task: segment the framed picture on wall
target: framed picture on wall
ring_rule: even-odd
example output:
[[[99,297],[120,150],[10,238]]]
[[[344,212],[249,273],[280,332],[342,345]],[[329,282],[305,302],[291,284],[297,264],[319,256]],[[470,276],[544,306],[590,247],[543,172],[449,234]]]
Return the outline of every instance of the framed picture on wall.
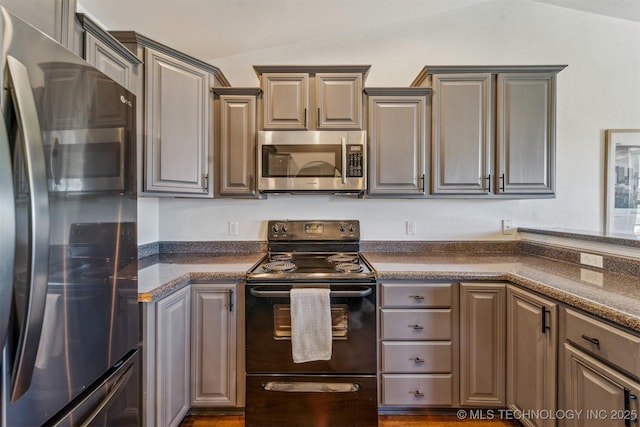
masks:
[[[640,129],[610,129],[605,131],[605,160],[605,231],[609,233],[628,234],[640,235]]]

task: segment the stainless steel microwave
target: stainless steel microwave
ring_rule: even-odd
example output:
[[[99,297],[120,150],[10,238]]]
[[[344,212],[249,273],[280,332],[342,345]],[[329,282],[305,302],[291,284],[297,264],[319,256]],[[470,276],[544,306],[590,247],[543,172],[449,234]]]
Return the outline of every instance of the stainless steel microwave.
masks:
[[[123,127],[109,128],[78,129],[68,130],[57,130],[45,132],[44,145],[49,191],[58,192],[80,192],[125,191],[128,183],[128,167],[126,160],[128,158],[127,129]]]
[[[362,193],[366,188],[366,131],[330,131],[258,131],[258,190],[264,192],[295,192]]]

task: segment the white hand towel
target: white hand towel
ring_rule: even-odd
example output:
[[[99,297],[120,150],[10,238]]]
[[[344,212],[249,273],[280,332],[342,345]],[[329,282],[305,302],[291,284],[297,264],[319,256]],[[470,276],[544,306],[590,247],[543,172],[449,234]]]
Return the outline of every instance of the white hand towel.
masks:
[[[332,326],[330,302],[330,288],[295,288],[290,291],[291,321],[291,331],[292,353],[294,363],[300,363],[318,360],[330,360],[332,353]]]

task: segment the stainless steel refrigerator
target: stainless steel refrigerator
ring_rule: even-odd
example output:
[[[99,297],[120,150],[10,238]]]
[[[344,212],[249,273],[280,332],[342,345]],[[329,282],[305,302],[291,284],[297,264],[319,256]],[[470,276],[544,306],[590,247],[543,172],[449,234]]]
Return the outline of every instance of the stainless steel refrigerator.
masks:
[[[1,118],[0,129],[0,344],[2,348],[0,400],[0,425],[4,427],[52,425],[68,426],[85,425],[123,426],[140,424],[140,312],[137,300],[137,265],[135,155],[135,97],[112,80],[48,37],[0,7],[0,88]]]

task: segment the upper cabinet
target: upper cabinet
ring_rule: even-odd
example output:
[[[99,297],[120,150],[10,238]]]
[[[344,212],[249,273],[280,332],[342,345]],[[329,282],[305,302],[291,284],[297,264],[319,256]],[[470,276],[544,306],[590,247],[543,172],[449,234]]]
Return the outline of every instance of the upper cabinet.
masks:
[[[215,96],[214,103],[215,125],[214,123],[216,168],[217,173],[216,182],[216,197],[258,198],[256,174],[257,103],[261,90],[257,88],[219,88],[214,91]]]
[[[425,197],[425,178],[428,157],[427,142],[427,123],[426,118],[431,92],[430,88],[367,88],[365,92],[368,100],[368,113],[369,187],[366,195],[373,197],[382,196]]]
[[[150,195],[201,197],[213,197],[213,118],[212,109],[213,99],[212,88],[220,86],[230,86],[219,69],[133,32],[111,32],[111,34],[144,61],[143,79],[136,94],[139,100],[138,105],[145,105],[144,110],[138,110],[138,139],[144,141],[143,192]]]
[[[262,122],[260,128],[268,130],[305,130],[328,129],[363,129],[362,119],[363,101],[362,89],[370,66],[253,66],[259,77],[263,93],[262,112],[261,116]]]
[[[138,72],[138,67],[142,64],[142,60],[137,57],[112,36],[97,25],[84,14],[77,14],[77,19],[83,29],[83,56],[85,60],[125,88],[133,92],[134,77]]]
[[[511,195],[523,197],[547,197],[555,195],[555,123],[556,75],[567,66],[561,65],[544,66],[426,66],[411,85],[433,88],[433,98],[431,118],[432,160],[431,192],[435,195]]]

